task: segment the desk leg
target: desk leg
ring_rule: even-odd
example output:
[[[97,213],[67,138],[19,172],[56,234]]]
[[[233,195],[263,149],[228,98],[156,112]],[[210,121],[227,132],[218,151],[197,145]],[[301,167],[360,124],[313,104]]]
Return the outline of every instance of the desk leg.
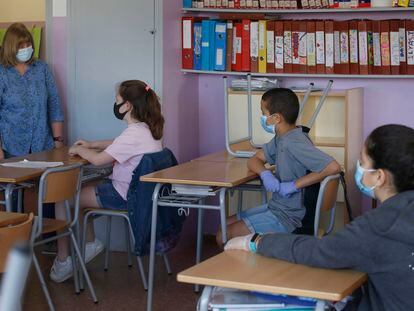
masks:
[[[204,210],[202,209],[198,209],[198,217],[197,232],[197,236],[196,255],[196,264],[200,263],[202,255],[203,232],[203,222]],[[196,284],[194,290],[197,294],[199,291],[199,285]],[[205,204],[204,200],[200,200],[200,204]]]
[[[14,185],[9,183],[9,184],[6,185],[5,192],[4,191],[5,199],[6,211],[8,212],[12,212],[12,197]]]
[[[226,217],[225,202],[225,198],[226,188],[221,188],[220,191],[220,217],[221,221],[222,239],[224,245],[227,241],[227,226]]]
[[[208,304],[209,300],[213,287],[209,286],[205,286],[205,287],[200,298],[198,306],[197,311],[208,311]]]
[[[152,309],[153,288],[154,284],[154,279],[155,257],[156,231],[157,221],[158,198],[160,189],[161,189],[162,184],[158,182],[154,190],[152,199],[153,199],[152,209],[151,232],[150,248],[149,265],[148,285],[147,302],[147,311],[151,311]]]

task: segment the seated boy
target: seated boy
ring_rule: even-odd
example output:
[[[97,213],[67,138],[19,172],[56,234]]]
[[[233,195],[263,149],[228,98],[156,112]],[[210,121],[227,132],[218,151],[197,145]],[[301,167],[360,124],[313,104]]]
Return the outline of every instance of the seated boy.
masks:
[[[260,233],[281,232],[290,233],[300,226],[305,213],[305,208],[303,202],[303,188],[319,182],[327,176],[339,173],[341,169],[339,164],[331,157],[315,147],[307,134],[303,133],[302,128],[296,126],[299,110],[299,102],[295,93],[289,89],[281,88],[276,88],[268,91],[262,96],[261,105],[262,114],[261,124],[266,131],[274,133],[275,137],[251,158],[248,162],[248,168],[259,175],[266,190],[273,193],[272,197],[268,204],[249,209],[241,213],[241,220],[234,216],[227,221],[227,238],[230,239],[237,236],[253,233]],[[265,163],[276,166],[276,174],[265,168]],[[216,237],[218,245],[222,245],[221,230]]]

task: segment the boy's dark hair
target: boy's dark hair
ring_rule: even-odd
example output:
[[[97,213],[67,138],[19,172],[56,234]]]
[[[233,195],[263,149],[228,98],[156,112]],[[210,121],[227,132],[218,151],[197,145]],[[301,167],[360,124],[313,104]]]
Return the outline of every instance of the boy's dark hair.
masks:
[[[160,140],[163,135],[164,119],[161,113],[161,106],[158,98],[155,92],[144,82],[137,80],[129,80],[121,83],[118,92],[124,101],[130,102],[133,107],[131,114],[132,117],[141,122],[145,122],[148,126],[155,140]]]
[[[401,192],[409,190],[414,190],[414,129],[406,126],[392,124],[379,127],[372,132],[366,140],[365,145],[368,156],[373,160],[373,169],[387,169],[392,175],[394,180],[394,184],[398,192]]]
[[[270,115],[277,113],[281,114],[286,122],[289,124],[295,124],[298,117],[299,111],[299,101],[297,96],[292,90],[285,88],[275,88],[267,91],[263,94],[262,99],[270,113]]]

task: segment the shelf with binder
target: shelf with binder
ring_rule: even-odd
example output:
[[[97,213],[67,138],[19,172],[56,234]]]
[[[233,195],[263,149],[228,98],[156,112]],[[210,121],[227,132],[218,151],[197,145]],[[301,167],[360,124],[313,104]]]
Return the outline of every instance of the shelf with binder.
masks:
[[[226,13],[249,14],[259,14],[276,15],[280,14],[313,13],[377,13],[391,13],[412,12],[414,11],[414,7],[372,7],[368,8],[354,8],[316,9],[236,9],[214,8],[183,8],[182,11],[184,14],[189,13]]]
[[[310,74],[288,73],[263,73],[247,72],[225,71],[213,71],[201,70],[181,69],[181,72],[187,74],[203,74],[237,76],[245,76],[250,73],[254,77],[269,77],[302,78],[347,78],[368,79],[366,78],[379,79],[413,79],[414,75],[370,75],[332,74]]]

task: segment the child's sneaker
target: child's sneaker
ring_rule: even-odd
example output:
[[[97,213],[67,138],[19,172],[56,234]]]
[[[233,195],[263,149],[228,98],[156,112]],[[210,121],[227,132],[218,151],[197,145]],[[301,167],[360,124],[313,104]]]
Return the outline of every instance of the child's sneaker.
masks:
[[[85,254],[85,259],[86,263],[90,262],[93,259],[103,251],[104,247],[103,243],[98,239],[96,237],[95,240],[92,242],[88,242],[86,243]]]
[[[71,256],[68,256],[65,261],[62,262],[56,257],[50,272],[50,278],[54,281],[58,283],[64,282],[66,280],[70,278],[73,274],[73,269],[72,260]]]

